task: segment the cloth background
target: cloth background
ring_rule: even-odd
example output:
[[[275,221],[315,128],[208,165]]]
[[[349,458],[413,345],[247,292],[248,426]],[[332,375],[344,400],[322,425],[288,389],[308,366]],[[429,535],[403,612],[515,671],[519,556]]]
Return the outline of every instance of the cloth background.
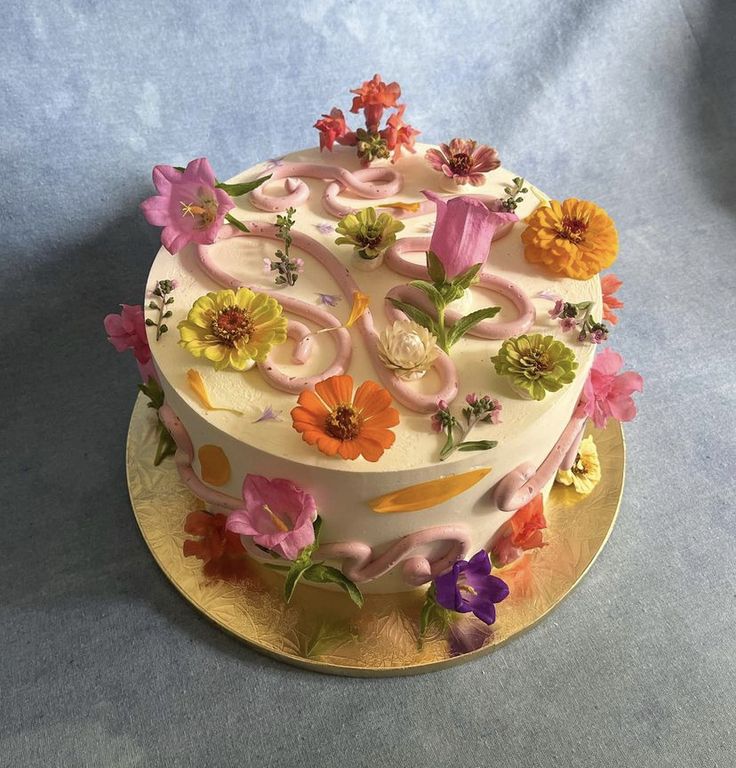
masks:
[[[0,423],[2,546],[0,557],[0,766],[415,766],[421,764],[535,766],[733,766],[736,665],[734,546],[734,165],[736,6],[729,0],[445,2],[311,0],[239,3],[10,0],[0,14],[2,36],[0,155],[2,417]],[[312,122],[376,71],[401,83],[412,121],[431,143],[466,134],[498,146],[504,163],[555,197],[578,196],[603,204],[620,227],[624,312],[612,344],[647,381],[638,420],[626,428],[629,456],[625,497],[611,540],[588,576],[549,619],[476,663],[411,679],[365,680],[321,676],[272,662],[221,632],[181,599],[151,559],[130,511],[124,471],[124,443],[137,380],[133,358],[117,354],[105,339],[101,319],[121,302],[139,303],[159,236],[136,208],[151,193],[150,167],[206,155],[223,179],[265,158],[317,143]]]

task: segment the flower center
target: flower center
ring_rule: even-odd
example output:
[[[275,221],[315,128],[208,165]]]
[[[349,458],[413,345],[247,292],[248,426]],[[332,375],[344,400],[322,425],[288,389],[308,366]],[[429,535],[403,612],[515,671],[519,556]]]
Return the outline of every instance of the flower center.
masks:
[[[451,170],[457,175],[467,175],[471,169],[472,163],[471,156],[466,153],[461,152],[452,155],[451,162]]]
[[[183,217],[192,216],[196,221],[197,228],[202,229],[207,228],[216,220],[218,207],[217,202],[214,198],[211,193],[204,189],[200,189],[197,202],[186,203],[180,200],[181,212]]]
[[[588,226],[586,222],[580,219],[568,217],[563,217],[562,228],[558,232],[559,236],[574,243],[578,243],[582,241],[587,230]]]
[[[255,327],[250,312],[242,308],[235,306],[228,306],[218,312],[212,323],[212,332],[216,337],[229,346],[234,346],[237,341],[245,338],[247,341],[253,332]]]
[[[573,474],[580,476],[587,474],[587,468],[580,454],[578,453],[574,462],[571,468]]]
[[[271,509],[267,504],[263,504],[263,510],[267,512],[275,526],[281,531],[284,532],[291,530],[289,526],[275,513]]]
[[[328,416],[326,420],[325,427],[326,431],[332,436],[340,440],[350,440],[356,438],[360,431],[361,421],[360,416],[356,410],[352,405],[342,404],[336,407]]]
[[[550,369],[550,364],[548,355],[542,350],[537,349],[522,357],[521,362],[524,368],[525,373],[531,378],[537,378]]]

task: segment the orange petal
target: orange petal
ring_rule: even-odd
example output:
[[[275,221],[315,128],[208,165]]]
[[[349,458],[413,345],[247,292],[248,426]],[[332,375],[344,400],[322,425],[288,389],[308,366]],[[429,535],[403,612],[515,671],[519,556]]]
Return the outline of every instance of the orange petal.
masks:
[[[355,442],[364,458],[368,461],[374,462],[378,461],[384,452],[384,447],[380,442],[362,434],[353,442]]]
[[[379,429],[365,428],[365,427],[361,430],[360,437],[365,437],[378,443],[385,449],[391,447],[394,443],[396,438],[394,433],[387,429]]]
[[[188,383],[191,389],[199,399],[203,407],[208,410],[222,410],[229,411],[237,415],[242,415],[241,411],[232,408],[215,406],[211,401],[203,378],[199,372],[194,369],[189,369],[186,374]]]
[[[353,291],[353,303],[350,315],[348,320],[345,324],[345,327],[349,328],[362,316],[368,307],[370,300],[369,296],[359,291]]]
[[[392,400],[391,396],[388,392],[375,382],[369,380],[361,384],[358,388],[355,395],[354,402],[355,407],[359,410],[365,420],[383,411],[391,404]]]
[[[305,390],[299,394],[297,402],[304,410],[315,416],[318,416],[324,419],[329,413],[323,402],[320,399],[312,390]]]
[[[331,410],[341,404],[349,404],[352,402],[353,388],[353,380],[351,376],[347,375],[337,375],[320,382],[315,385],[315,392],[324,402],[326,406]]]
[[[202,480],[210,485],[219,486],[225,485],[229,481],[231,474],[231,470],[230,463],[223,449],[218,446],[210,444],[205,444],[200,447],[198,451],[198,456],[200,463]]]
[[[388,208],[408,211],[413,212],[417,212],[420,208],[420,203],[416,202],[412,203],[398,201],[389,203],[381,204],[376,207],[381,208]]]

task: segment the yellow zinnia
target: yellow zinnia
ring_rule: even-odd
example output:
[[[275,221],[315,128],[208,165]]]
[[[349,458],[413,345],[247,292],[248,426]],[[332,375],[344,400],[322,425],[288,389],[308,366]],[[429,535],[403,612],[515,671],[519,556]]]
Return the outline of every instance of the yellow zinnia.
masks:
[[[534,264],[543,264],[554,273],[582,280],[590,278],[611,265],[617,256],[618,246],[617,232],[613,222],[604,210],[591,202],[571,198],[562,202],[551,200],[549,206],[540,206],[526,221],[527,227],[521,235],[526,259]]]
[[[568,486],[572,485],[577,493],[585,495],[591,492],[601,479],[601,469],[597,449],[592,437],[588,436],[581,442],[574,462],[570,470],[559,470],[555,481]]]
[[[203,357],[212,362],[217,370],[230,367],[240,371],[250,367],[252,361],[260,362],[264,360],[273,346],[283,343],[287,337],[287,320],[282,314],[282,306],[273,298],[263,293],[255,293],[247,288],[240,288],[236,291],[228,289],[209,293],[196,300],[186,319],[178,324],[180,335],[180,344],[196,357]]]

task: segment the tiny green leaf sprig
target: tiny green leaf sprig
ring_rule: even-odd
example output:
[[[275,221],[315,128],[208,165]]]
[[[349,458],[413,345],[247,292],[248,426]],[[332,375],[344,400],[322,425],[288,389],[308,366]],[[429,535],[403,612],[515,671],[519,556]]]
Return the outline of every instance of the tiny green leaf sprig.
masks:
[[[508,195],[506,199],[502,201],[501,205],[504,210],[510,212],[514,212],[518,205],[523,202],[523,195],[530,191],[525,185],[525,180],[520,177],[514,177],[510,186],[504,187],[504,192]]]
[[[449,304],[462,297],[465,291],[477,281],[482,264],[477,264],[448,282],[444,266],[440,260],[431,250],[426,253],[427,268],[431,282],[420,280],[411,281],[409,285],[425,293],[436,308],[436,317],[431,316],[414,305],[389,297],[389,301],[411,319],[429,330],[437,339],[437,343],[444,352],[449,353],[452,346],[479,322],[493,317],[500,311],[500,307],[488,307],[477,310],[457,320],[452,326],[448,327],[445,320],[446,309]]]
[[[492,449],[497,445],[497,441],[488,440],[470,441],[465,440],[470,431],[479,423],[488,423],[495,424],[499,423],[502,406],[500,402],[488,395],[478,398],[475,393],[469,393],[465,399],[467,404],[462,411],[464,424],[452,414],[447,403],[441,399],[438,403],[438,409],[432,416],[432,426],[435,432],[444,432],[446,436],[445,442],[440,452],[440,461],[443,461],[456,451],[472,451]]]
[[[148,303],[148,309],[158,311],[158,316],[156,321],[148,317],[145,322],[148,327],[156,326],[156,341],[160,340],[161,336],[169,330],[167,325],[164,321],[172,316],[172,311],[166,308],[174,302],[174,297],[171,295],[176,287],[176,280],[165,279],[157,282],[156,286],[152,292],[153,296],[157,298],[152,300]]]
[[[159,466],[165,457],[175,454],[177,448],[176,443],[159,417],[157,423],[158,441],[154,461],[154,466]],[[164,393],[159,383],[153,377],[149,377],[147,383],[138,385],[138,389],[149,398],[148,407],[155,409],[157,413],[164,403]]]
[[[363,607],[364,599],[359,587],[338,569],[324,564],[324,562],[314,562],[312,558],[319,545],[319,540],[322,523],[322,518],[318,514],[313,522],[314,534],[314,540],[312,544],[302,549],[297,558],[288,566],[272,563],[266,563],[266,566],[272,569],[286,572],[284,588],[284,595],[287,605],[291,600],[295,590],[301,580],[323,584],[331,583],[339,586],[358,607]]]
[[[295,208],[291,207],[286,210],[285,215],[277,215],[275,224],[277,231],[275,236],[284,243],[283,250],[279,249],[275,253],[275,260],[265,260],[271,271],[276,271],[275,284],[292,286],[296,283],[299,274],[303,267],[302,259],[291,259],[290,250],[293,241],[291,230],[295,223],[294,216],[296,212]]]

